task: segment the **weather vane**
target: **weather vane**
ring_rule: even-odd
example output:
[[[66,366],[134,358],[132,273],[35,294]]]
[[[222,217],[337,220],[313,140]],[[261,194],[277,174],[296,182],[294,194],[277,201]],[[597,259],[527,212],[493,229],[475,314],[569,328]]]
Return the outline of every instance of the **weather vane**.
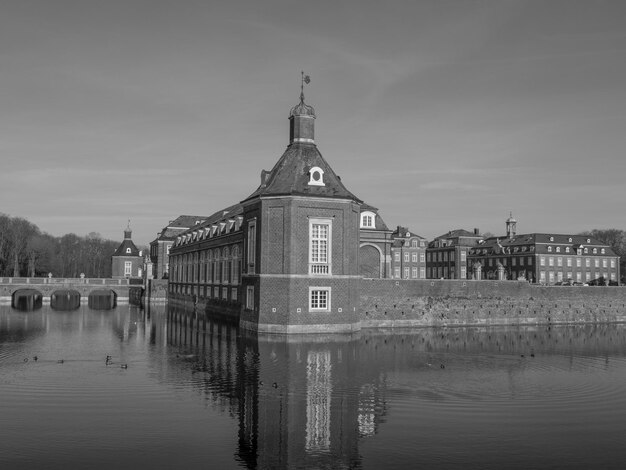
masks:
[[[301,101],[304,102],[304,97],[303,88],[305,83],[308,84],[309,84],[311,80],[309,75],[304,75],[304,73],[305,72],[301,71],[302,78],[301,79]]]

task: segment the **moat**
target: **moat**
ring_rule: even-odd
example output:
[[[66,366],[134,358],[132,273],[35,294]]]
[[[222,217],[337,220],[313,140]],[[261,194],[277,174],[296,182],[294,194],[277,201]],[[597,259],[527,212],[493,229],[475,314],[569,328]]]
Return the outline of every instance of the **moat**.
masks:
[[[1,468],[121,468],[486,468],[622,468],[625,455],[622,432],[626,416],[626,324],[611,324],[564,326],[489,327],[364,330],[352,335],[255,335],[227,323],[190,321],[188,315],[162,304],[141,309],[123,304],[110,311],[90,310],[86,304],[71,312],[54,311],[47,306],[33,312],[19,312],[6,305],[0,306],[0,461]]]

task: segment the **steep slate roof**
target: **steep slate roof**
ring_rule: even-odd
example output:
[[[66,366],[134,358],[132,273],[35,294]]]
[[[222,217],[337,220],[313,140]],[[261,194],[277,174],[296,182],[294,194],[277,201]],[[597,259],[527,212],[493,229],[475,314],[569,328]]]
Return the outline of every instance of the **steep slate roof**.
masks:
[[[167,227],[163,228],[163,229],[157,238],[157,240],[172,240],[176,238],[176,236],[183,232],[185,230],[193,227],[197,225],[196,222],[198,221],[203,222],[208,217],[204,216],[182,215],[173,220],[169,222]]]
[[[138,249],[130,238],[125,238],[123,241],[113,254],[112,256],[140,256]],[[130,253],[127,253],[127,248],[130,248]]]
[[[314,144],[296,142],[289,145],[271,171],[262,173],[263,181],[256,191],[242,202],[258,197],[295,195],[350,199],[359,203],[363,202],[345,188],[342,182],[322,156]],[[309,170],[313,167],[319,167],[324,171],[323,178],[325,186],[309,185]]]
[[[237,203],[214,213],[208,217],[205,217],[203,221],[199,224],[191,226],[186,230],[182,232],[177,232],[175,236],[183,235],[194,231],[195,230],[207,227],[220,222],[239,216],[243,215],[243,206],[239,203]]]
[[[481,237],[473,232],[472,232],[462,229],[457,229],[437,237],[433,240],[446,239],[464,237],[480,238],[478,237]]]
[[[366,203],[362,203],[360,207],[360,213],[367,212],[372,212],[376,214],[375,221],[375,227],[361,227],[360,230],[372,230],[389,231],[388,227],[380,215],[378,208],[377,208]]]

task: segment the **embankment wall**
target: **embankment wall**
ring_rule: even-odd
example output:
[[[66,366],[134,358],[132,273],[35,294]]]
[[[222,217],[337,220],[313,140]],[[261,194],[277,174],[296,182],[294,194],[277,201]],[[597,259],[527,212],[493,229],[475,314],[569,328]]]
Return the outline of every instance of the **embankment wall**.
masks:
[[[481,325],[526,325],[572,323],[593,323],[626,322],[626,287],[556,286],[542,286],[516,281],[411,280],[362,279],[360,289],[360,319],[362,328]]]

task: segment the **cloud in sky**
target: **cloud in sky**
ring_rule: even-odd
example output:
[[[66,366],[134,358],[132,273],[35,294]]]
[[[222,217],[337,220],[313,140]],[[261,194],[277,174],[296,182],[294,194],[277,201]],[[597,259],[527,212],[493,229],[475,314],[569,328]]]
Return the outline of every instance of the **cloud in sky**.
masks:
[[[313,78],[304,93],[317,112],[316,136],[319,149],[350,190],[379,209],[388,226],[405,225],[429,239],[454,228],[480,228],[499,234],[510,211],[514,211],[521,231],[575,232],[598,227],[626,228],[626,216],[621,206],[626,144],[626,4],[619,0],[589,2],[582,0],[439,0],[374,2],[294,1],[281,0],[224,2],[137,0],[6,0],[0,18],[0,162],[0,212],[26,218],[52,234],[100,232],[106,238],[119,239],[130,217],[135,241],[146,245],[167,222],[180,214],[209,214],[246,197],[258,186],[260,170],[272,168],[288,142],[287,112],[298,101],[300,69]]]

